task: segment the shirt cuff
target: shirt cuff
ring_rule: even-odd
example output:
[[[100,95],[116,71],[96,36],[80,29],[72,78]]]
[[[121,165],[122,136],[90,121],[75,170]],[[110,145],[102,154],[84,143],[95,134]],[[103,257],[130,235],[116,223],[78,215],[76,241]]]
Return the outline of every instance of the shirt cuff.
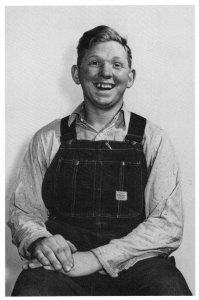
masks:
[[[89,250],[97,257],[105,271],[112,277],[118,277],[119,269],[116,265],[115,265],[113,260],[107,260],[106,258],[108,250],[107,247],[109,245],[107,245],[93,249]]]
[[[132,256],[127,258],[123,251],[117,247],[116,247],[112,245],[108,244],[103,246],[90,250],[93,254],[94,253],[100,262],[104,270],[112,277],[118,277],[119,272],[126,270],[134,266],[138,261],[154,257],[161,255],[165,255],[165,253],[163,254],[159,251],[146,251],[143,253],[137,256]]]
[[[31,254],[28,250],[28,249],[33,242],[40,238],[45,237],[49,237],[53,235],[49,232],[45,230],[46,231],[39,231],[33,235],[29,238],[29,237],[22,240],[19,246],[19,253],[22,258],[32,259],[31,258]]]

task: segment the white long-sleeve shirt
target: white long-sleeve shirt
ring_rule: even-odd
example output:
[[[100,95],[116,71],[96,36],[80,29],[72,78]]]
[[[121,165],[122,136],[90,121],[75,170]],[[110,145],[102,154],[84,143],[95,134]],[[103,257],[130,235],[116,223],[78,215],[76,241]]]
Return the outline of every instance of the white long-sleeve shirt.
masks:
[[[94,253],[110,276],[117,277],[119,272],[134,265],[137,261],[162,254],[168,255],[179,247],[182,238],[183,228],[183,216],[182,201],[179,168],[173,147],[166,133],[160,128],[151,122],[147,120],[143,140],[142,142],[147,164],[148,176],[148,180],[145,190],[145,208],[146,218],[144,222],[139,225],[127,235],[119,239],[113,239],[106,245],[90,250]],[[60,119],[58,119],[39,130],[32,139],[21,167],[17,181],[17,187],[12,196],[10,203],[10,215],[8,224],[12,231],[13,243],[17,245],[20,255],[29,259],[30,255],[28,248],[32,242],[41,237],[47,237],[52,235],[47,230],[45,224],[48,218],[48,212],[41,197],[41,188],[44,176],[47,169],[50,165],[60,145]],[[83,102],[71,115],[69,119],[69,126],[76,119],[76,127],[77,139],[98,140],[110,140],[123,141],[127,133],[130,117],[130,113],[124,104],[119,113],[103,128],[98,132],[84,120],[84,106]]]

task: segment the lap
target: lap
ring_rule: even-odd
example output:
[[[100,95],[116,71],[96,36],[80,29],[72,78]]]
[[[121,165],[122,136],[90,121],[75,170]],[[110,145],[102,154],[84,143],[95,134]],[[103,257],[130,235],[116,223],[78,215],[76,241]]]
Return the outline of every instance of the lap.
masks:
[[[118,277],[116,278],[105,277],[100,279],[101,280],[96,279],[95,292],[96,295],[107,295],[130,296],[137,295],[148,296],[157,295],[161,296],[166,295],[192,295],[185,280],[182,274],[170,260],[160,257],[156,257],[139,261],[132,267],[127,270],[120,272]]]
[[[132,290],[135,295],[190,295],[191,293],[185,280],[183,276],[180,271],[176,268],[175,264],[168,259],[160,257],[154,257],[137,262],[133,267],[128,270],[121,273],[123,277],[120,282],[127,284],[126,288],[130,287],[127,293],[132,294]]]
[[[74,279],[63,274],[61,272],[46,270],[42,268],[23,270],[20,274],[15,284],[12,294],[12,296],[66,296],[87,295],[88,293],[86,290],[82,288],[78,281],[79,278]]]
[[[118,278],[112,278],[107,275],[94,274],[82,277],[69,277],[59,272],[49,271],[42,268],[25,270],[21,272],[18,278],[13,291],[12,296],[76,296],[92,295],[99,296],[143,295],[147,296],[154,295],[191,295],[191,293],[184,278],[178,269],[168,259],[158,258],[157,257],[140,261],[130,268],[130,269],[120,272]]]

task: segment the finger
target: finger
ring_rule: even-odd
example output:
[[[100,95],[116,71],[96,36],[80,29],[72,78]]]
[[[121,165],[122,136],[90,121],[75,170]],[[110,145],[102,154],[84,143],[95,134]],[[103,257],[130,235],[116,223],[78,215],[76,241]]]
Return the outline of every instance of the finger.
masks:
[[[107,274],[104,270],[101,270],[100,269],[99,274],[103,275],[107,275]]]
[[[28,263],[26,263],[22,265],[22,269],[25,270],[27,270],[29,268]]]
[[[52,266],[48,265],[50,266],[43,266],[44,269],[49,270],[55,271],[55,270]]]
[[[73,266],[74,265],[73,258],[72,253],[71,255],[71,250],[69,246],[67,241],[61,236],[57,238],[57,243],[59,247],[55,253],[63,268],[65,272],[69,272]]]
[[[59,271],[60,270],[62,269],[62,266],[59,261],[56,257],[55,253],[51,249],[46,246],[44,246],[43,249],[43,255],[47,258],[50,263],[51,266],[55,268],[54,269]]]
[[[37,261],[38,261],[44,266],[50,265],[50,261],[49,260],[40,249],[36,249],[34,253],[34,255],[37,259]],[[33,264],[35,263],[33,262],[32,262]]]
[[[43,267],[42,262],[41,264],[38,260],[37,262],[31,262],[28,264],[29,268],[33,269],[36,268]]]
[[[57,250],[55,254],[57,258],[61,264],[63,269],[64,269],[65,272],[69,272],[73,266],[73,259],[72,259],[70,251],[69,252],[68,254],[68,248],[67,250],[64,246],[63,248],[59,250],[59,249]]]
[[[28,261],[27,261],[23,264],[22,268],[25,270],[26,270],[30,267],[29,266],[30,263],[37,264],[39,263],[39,265],[42,265],[40,264],[37,259],[33,259]]]
[[[37,263],[38,261],[38,259],[36,258],[34,258],[32,259],[27,262],[28,264],[33,263]]]

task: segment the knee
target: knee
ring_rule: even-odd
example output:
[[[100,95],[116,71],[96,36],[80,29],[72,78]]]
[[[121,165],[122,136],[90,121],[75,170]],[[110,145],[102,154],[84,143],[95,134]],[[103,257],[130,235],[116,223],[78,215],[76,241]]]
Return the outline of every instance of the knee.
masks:
[[[20,286],[15,286],[11,295],[12,296],[41,296],[41,295],[37,287],[33,287],[32,285],[28,286],[25,286],[21,287],[23,286],[18,287]]]
[[[22,271],[17,280],[13,289],[12,296],[69,296],[78,295],[76,289],[80,289],[78,285],[71,279],[67,276],[59,272],[55,272],[46,270],[42,268],[36,269],[29,269],[25,271]]]
[[[179,270],[176,267],[172,266],[163,269],[160,275],[160,273],[155,279],[154,277],[153,293],[157,294],[158,295],[171,295],[175,296],[180,295],[191,295],[191,293],[185,280],[183,276]]]
[[[41,284],[39,284],[39,282],[41,283],[42,281],[41,275],[39,271],[39,269],[35,270],[25,270],[20,273],[19,277],[18,277],[13,290],[11,296],[41,296],[40,292]]]

